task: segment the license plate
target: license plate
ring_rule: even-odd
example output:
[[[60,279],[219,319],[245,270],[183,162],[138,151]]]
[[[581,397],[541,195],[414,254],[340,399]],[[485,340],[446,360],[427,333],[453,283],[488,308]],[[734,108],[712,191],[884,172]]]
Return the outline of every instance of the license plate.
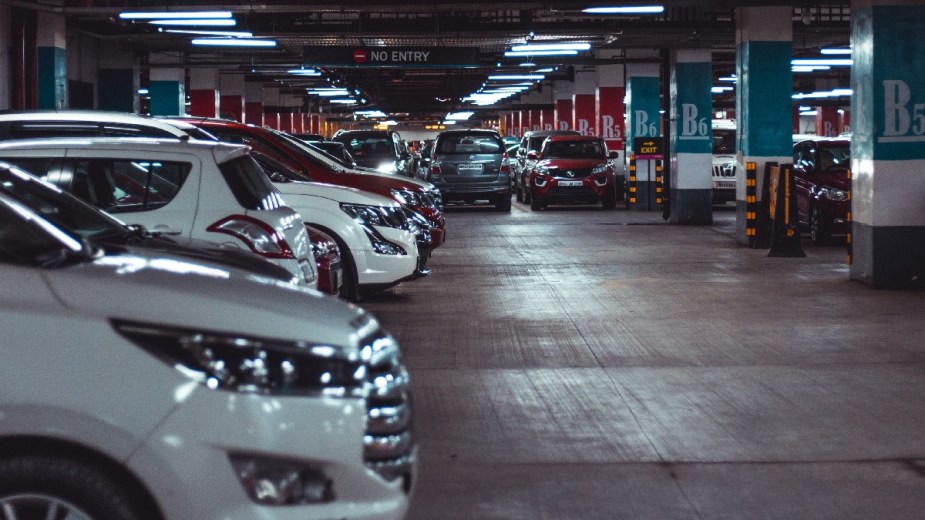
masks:
[[[558,180],[558,186],[563,187],[579,187],[583,185],[583,181],[579,180]]]
[[[716,183],[716,187],[719,188],[734,188],[737,186],[736,185],[735,181],[717,181]]]
[[[460,174],[467,173],[465,174],[482,173],[482,164],[464,163],[457,165],[457,170]]]

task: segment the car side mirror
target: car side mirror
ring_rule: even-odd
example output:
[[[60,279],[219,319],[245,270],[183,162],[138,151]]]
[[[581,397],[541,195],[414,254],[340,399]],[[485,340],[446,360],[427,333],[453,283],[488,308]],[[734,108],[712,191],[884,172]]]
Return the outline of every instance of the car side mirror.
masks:
[[[270,173],[269,177],[272,182],[283,183],[290,182],[290,179],[279,171],[274,171]]]
[[[620,156],[618,151],[609,151],[608,156],[609,159],[619,159]]]
[[[538,152],[534,151],[531,151],[527,152],[527,158],[533,160],[537,159],[541,156]]]

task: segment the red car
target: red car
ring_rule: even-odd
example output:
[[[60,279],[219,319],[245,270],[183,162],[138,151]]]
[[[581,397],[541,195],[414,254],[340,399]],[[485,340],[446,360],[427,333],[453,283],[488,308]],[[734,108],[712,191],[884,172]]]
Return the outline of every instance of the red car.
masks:
[[[797,200],[798,220],[802,227],[809,230],[810,238],[814,244],[823,244],[829,242],[834,235],[846,235],[849,231],[850,192],[851,188],[848,172],[850,165],[850,141],[843,139],[821,139],[800,142],[794,146],[794,187]]]
[[[318,268],[318,290],[328,294],[339,295],[343,281],[342,265],[340,252],[336,242],[331,236],[312,226],[307,226],[313,254]]]
[[[285,133],[226,120],[183,118],[178,120],[204,129],[222,141],[249,145],[257,152],[284,163],[293,170],[304,174],[306,179],[364,190],[391,198],[426,217],[431,224],[432,249],[445,242],[445,219],[442,213],[442,200],[438,190],[428,183],[394,176],[365,173],[349,169],[328,157],[322,152]]]
[[[528,152],[528,158],[536,161],[528,175],[531,209],[537,211],[552,203],[581,204],[594,204],[601,203],[604,209],[613,209],[616,205],[615,175],[609,160],[617,157],[617,152],[608,152],[602,138],[593,136],[557,135],[546,139],[539,153],[532,151]]]

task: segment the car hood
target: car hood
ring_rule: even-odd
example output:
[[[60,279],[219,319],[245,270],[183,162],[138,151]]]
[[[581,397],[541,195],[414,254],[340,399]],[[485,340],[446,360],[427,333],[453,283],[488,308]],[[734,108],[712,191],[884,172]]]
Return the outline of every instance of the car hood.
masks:
[[[170,237],[162,236],[148,239],[142,243],[133,245],[103,242],[102,244],[110,254],[167,254],[200,263],[212,264],[216,267],[227,267],[249,271],[255,274],[272,278],[279,281],[292,282],[293,276],[290,271],[259,256],[248,251],[233,247],[227,247],[207,241],[183,237]]]
[[[538,162],[538,166],[544,166],[551,169],[589,169],[599,165],[607,163],[606,159],[544,159]]]
[[[845,191],[850,191],[851,187],[850,177],[849,177],[847,168],[833,168],[826,171],[814,174],[816,184],[828,186]]]
[[[398,204],[391,198],[368,191],[355,188],[316,182],[304,182],[294,181],[275,185],[283,195],[287,203],[295,201],[290,196],[311,196],[325,198],[336,202],[377,206],[397,206]],[[293,206],[297,211],[299,207]]]
[[[318,342],[350,349],[357,347],[356,325],[364,319],[362,310],[316,291],[273,280],[233,268],[218,268],[170,255],[156,255],[139,252],[106,255],[86,263],[42,271],[47,283],[63,304],[77,311],[105,318],[112,318],[262,337]]]
[[[390,175],[386,175],[362,173],[355,173],[351,170],[346,173],[340,174],[337,178],[338,185],[361,189],[386,196],[392,198],[391,190],[402,190],[421,191],[425,190],[420,183],[414,183],[411,179]]]

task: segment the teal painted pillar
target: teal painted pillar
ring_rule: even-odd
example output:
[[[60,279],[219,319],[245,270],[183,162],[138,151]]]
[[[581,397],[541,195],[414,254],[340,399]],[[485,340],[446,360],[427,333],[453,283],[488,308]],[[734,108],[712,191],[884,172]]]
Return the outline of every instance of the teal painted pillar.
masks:
[[[186,98],[185,89],[185,73],[184,69],[162,68],[152,68],[150,72],[150,83],[149,87],[150,103],[150,115],[155,116],[175,116],[185,114],[185,102]]]
[[[737,10],[740,28],[737,32],[736,63],[737,74],[736,97],[737,130],[736,205],[737,212],[736,239],[743,244],[748,243],[746,227],[745,167],[748,162],[755,162],[757,167],[757,186],[762,186],[766,162],[792,163],[792,104],[792,7],[776,7],[745,7]],[[758,189],[758,201],[763,197]]]
[[[852,34],[853,64],[851,86],[854,93],[851,106],[853,136],[851,146],[852,182],[852,260],[849,277],[877,288],[925,287],[925,129],[925,54],[921,53],[922,29],[925,25],[925,6],[919,1],[900,0],[860,2],[856,0],[852,4]]]
[[[650,64],[628,64],[626,89],[628,122],[626,130],[627,158],[632,154],[633,140],[637,137],[649,137],[660,138],[662,134],[660,126],[660,69],[657,63]],[[629,190],[635,187],[635,192],[627,193],[627,202],[630,209],[656,210],[660,209],[656,202],[656,169],[654,160],[637,160],[635,173],[627,169]],[[631,178],[634,174],[636,179],[634,184]]]
[[[59,110],[67,107],[67,58],[66,54],[65,21],[64,16],[45,12],[39,12],[37,28],[37,70],[38,108]]]
[[[712,56],[710,50],[677,50],[672,53],[672,64],[670,82],[671,139],[670,148],[671,158],[670,205],[669,222],[673,224],[688,224],[697,225],[712,224],[712,133],[711,129],[712,113]]]

